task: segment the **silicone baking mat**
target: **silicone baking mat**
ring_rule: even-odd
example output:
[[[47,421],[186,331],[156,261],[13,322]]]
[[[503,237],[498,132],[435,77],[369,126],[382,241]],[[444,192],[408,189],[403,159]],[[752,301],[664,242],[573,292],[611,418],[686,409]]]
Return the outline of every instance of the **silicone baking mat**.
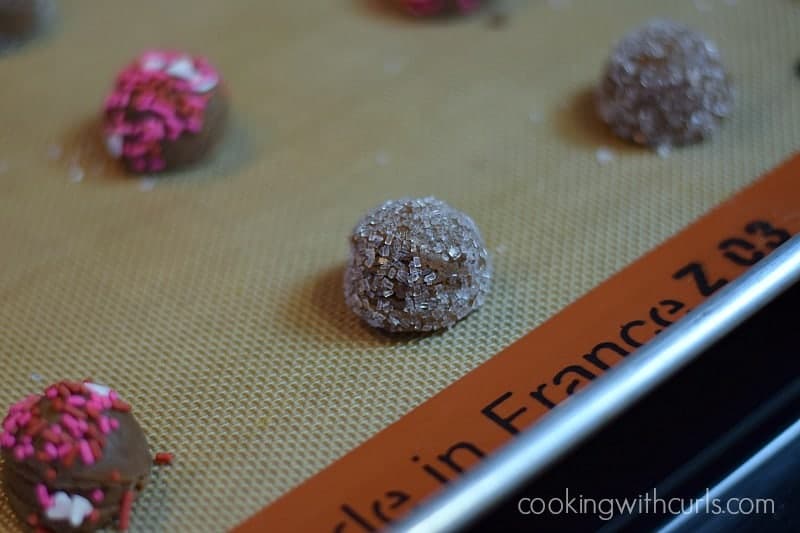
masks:
[[[155,451],[175,452],[175,466],[159,470],[134,511],[132,531],[188,530],[219,531],[231,528],[487,359],[576,298],[788,156],[800,143],[800,83],[793,71],[800,52],[800,6],[795,0],[513,2],[507,24],[498,27],[482,16],[446,23],[414,23],[370,1],[300,2],[75,0],[61,4],[59,24],[48,36],[0,59],[0,236],[0,405],[5,405],[53,380],[87,377],[113,385],[131,401]],[[495,256],[495,283],[485,307],[444,334],[401,339],[370,331],[345,309],[340,286],[348,233],[362,213],[387,198],[433,194],[472,215]],[[739,89],[735,113],[713,141],[674,152],[666,159],[615,140],[593,117],[588,94],[612,42],[633,26],[655,15],[669,16],[703,30],[716,40]],[[116,72],[140,50],[155,46],[176,47],[208,55],[228,80],[234,113],[222,150],[204,166],[156,181],[127,177],[101,155],[95,135],[97,112]],[[15,532],[16,524],[0,494],[0,529]],[[595,155],[599,148],[611,149],[615,159],[602,166]]]

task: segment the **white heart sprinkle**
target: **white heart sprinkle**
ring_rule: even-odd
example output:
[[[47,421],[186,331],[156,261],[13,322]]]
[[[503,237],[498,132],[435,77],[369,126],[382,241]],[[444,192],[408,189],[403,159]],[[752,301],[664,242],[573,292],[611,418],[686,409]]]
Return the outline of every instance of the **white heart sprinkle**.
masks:
[[[218,83],[218,79],[213,76],[201,77],[203,76],[195,76],[191,81],[192,88],[195,92],[202,93],[208,92],[216,87]]]
[[[85,519],[93,510],[92,504],[85,498],[79,495],[74,495],[72,498],[72,506],[69,518],[70,524],[74,527],[78,527],[83,523]]]
[[[64,492],[59,491],[53,494],[53,504],[47,509],[45,514],[48,519],[53,521],[68,520],[71,526],[76,528],[82,525],[87,516],[91,514],[94,508],[90,502],[85,498],[79,495],[70,496]]]
[[[166,72],[171,76],[186,80],[190,80],[196,77],[197,74],[192,61],[190,57],[181,57],[170,64]]]
[[[87,382],[83,384],[93,392],[98,395],[105,397],[109,396],[111,390],[108,386]]]
[[[155,55],[147,56],[141,63],[141,69],[148,72],[153,71],[157,71],[162,69],[165,67],[165,63],[164,59],[159,56]]]
[[[51,520],[64,520],[69,518],[71,514],[72,504],[71,498],[65,492],[57,492],[53,495],[53,503],[46,511],[46,517]]]

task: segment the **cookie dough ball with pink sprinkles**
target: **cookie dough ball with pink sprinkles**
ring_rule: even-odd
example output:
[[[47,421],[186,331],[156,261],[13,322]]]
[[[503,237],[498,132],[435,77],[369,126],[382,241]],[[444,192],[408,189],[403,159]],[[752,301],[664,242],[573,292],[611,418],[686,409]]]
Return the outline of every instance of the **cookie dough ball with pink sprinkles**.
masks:
[[[136,173],[154,173],[178,169],[195,163],[208,154],[221,138],[225,128],[228,107],[218,71],[204,58],[174,51],[152,50],[141,55],[118,75],[114,89],[106,99],[104,111],[104,131],[106,147],[112,156],[123,161],[127,168]]]
[[[12,508],[19,518],[33,530],[40,532],[91,532],[115,524],[123,531],[128,528],[133,502],[149,479],[151,459],[145,435],[132,414],[130,405],[123,401],[116,392],[105,386],[87,382],[71,382],[63,381],[48,387],[43,394],[30,396],[11,407],[0,428],[0,449],[4,462],[3,474],[4,490]]]
[[[432,17],[463,14],[469,13],[477,10],[489,1],[486,0],[399,0],[401,7],[408,13],[413,16],[420,17]]]

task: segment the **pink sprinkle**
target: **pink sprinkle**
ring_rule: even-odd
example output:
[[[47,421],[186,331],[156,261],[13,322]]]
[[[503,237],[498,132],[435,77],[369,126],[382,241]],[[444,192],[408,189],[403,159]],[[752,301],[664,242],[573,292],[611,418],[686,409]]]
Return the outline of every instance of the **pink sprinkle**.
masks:
[[[35,450],[32,444],[24,444],[23,446],[25,455],[26,457],[30,457],[34,455],[35,454]]]
[[[136,98],[133,101],[133,105],[136,110],[142,111],[146,111],[149,107],[153,106],[156,99],[155,94],[138,94]],[[154,111],[157,108],[153,107]]]
[[[58,448],[58,453],[59,457],[66,457],[71,451],[73,447],[71,443],[67,443],[60,445]]]
[[[87,421],[83,420],[78,420],[78,427],[82,434],[88,431],[88,425]]]
[[[32,443],[32,437],[29,435],[23,435],[21,438],[21,442],[24,444],[28,444]]]
[[[189,117],[186,122],[186,126],[188,131],[192,133],[198,133],[202,130],[203,124],[203,120],[198,117]]]
[[[96,489],[92,492],[91,496],[92,500],[96,503],[100,503],[102,502],[104,498],[104,494],[102,490],[100,489]]]
[[[60,435],[62,431],[61,427],[58,425],[54,425],[56,424],[52,425],[51,425],[50,429],[54,435]]]
[[[58,396],[58,392],[56,388],[54,387],[49,387],[46,391],[46,395],[49,399],[53,399],[57,397]]]
[[[85,398],[83,396],[79,396],[75,395],[77,396],[72,396],[68,399],[68,403],[71,405],[79,407],[83,406],[87,403],[86,402]]]
[[[13,435],[9,433],[3,433],[0,437],[0,447],[5,448],[13,448],[16,443],[16,441]]]
[[[131,164],[134,171],[137,172],[143,172],[146,170],[147,166],[147,162],[143,159],[134,159]]]
[[[81,433],[78,424],[77,420],[73,416],[65,413],[62,417],[62,422],[70,432],[76,438],[81,436]]]
[[[112,429],[118,429],[119,425],[119,423],[117,419],[111,418],[110,420],[110,424]]]
[[[13,453],[14,456],[17,461],[23,461],[25,458],[25,451],[24,446],[20,445],[16,447],[15,446]]]
[[[103,434],[107,434],[111,432],[111,428],[110,426],[109,419],[105,416],[101,416],[98,423],[100,430]]]
[[[136,158],[144,156],[150,149],[149,145],[144,144],[134,143],[125,143],[123,147],[123,155],[127,158]]]
[[[150,107],[150,110],[163,117],[168,117],[173,116],[174,112],[172,107],[170,107],[167,103],[153,99],[153,101],[149,103]]]
[[[8,416],[5,420],[3,424],[3,429],[9,433],[13,433],[17,431],[18,426],[17,422],[19,418],[19,414],[15,414]]]
[[[90,465],[94,464],[95,460],[94,456],[88,443],[86,440],[81,440],[79,443],[79,447],[82,460],[86,465]]]
[[[53,460],[57,459],[59,455],[58,452],[58,448],[54,444],[50,442],[46,442],[43,449],[50,459]]]
[[[50,508],[53,504],[53,499],[49,494],[45,485],[39,483],[35,488],[37,497],[39,503],[42,508],[46,509]]]
[[[32,415],[29,410],[25,412],[21,413],[19,416],[18,422],[17,422],[20,427],[22,427],[26,426],[31,419]]]

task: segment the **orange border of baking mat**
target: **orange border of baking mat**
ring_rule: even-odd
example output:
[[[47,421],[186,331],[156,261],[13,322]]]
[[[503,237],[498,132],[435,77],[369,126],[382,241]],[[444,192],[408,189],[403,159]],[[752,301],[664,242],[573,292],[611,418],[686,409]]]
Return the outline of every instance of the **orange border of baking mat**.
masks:
[[[798,154],[596,288],[474,370],[272,504],[262,510],[233,530],[239,533],[262,531],[316,531],[361,532],[377,531],[505,443],[519,430],[529,426],[560,402],[591,381],[655,335],[800,230],[800,158]]]

